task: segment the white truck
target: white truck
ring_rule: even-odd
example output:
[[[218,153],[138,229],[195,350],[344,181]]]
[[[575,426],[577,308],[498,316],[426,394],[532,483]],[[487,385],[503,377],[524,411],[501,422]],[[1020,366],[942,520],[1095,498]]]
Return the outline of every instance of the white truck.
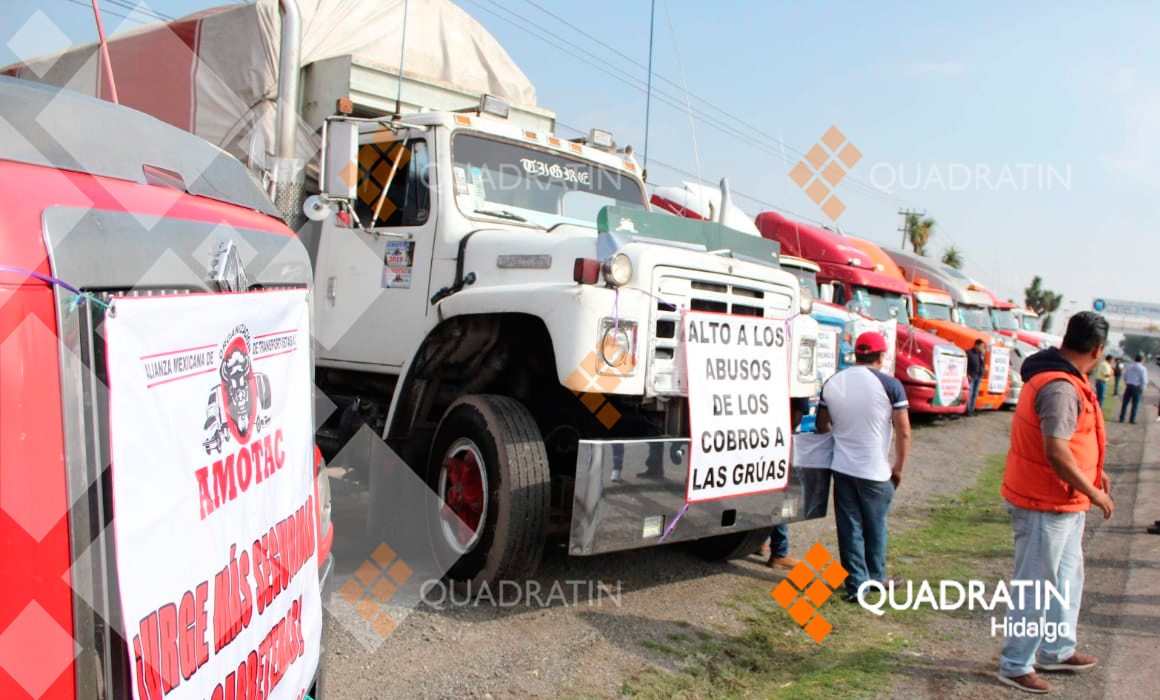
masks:
[[[436,111],[366,120],[334,116],[326,119],[322,194],[306,206],[322,222],[316,257],[318,385],[347,411],[335,443],[349,440],[351,430],[366,422],[418,472],[454,513],[431,513],[434,546],[457,560],[450,577],[476,581],[526,575],[535,568],[546,540],[565,539],[573,556],[655,545],[683,506],[690,430],[681,331],[681,308],[790,320],[790,396],[809,396],[816,390],[813,357],[817,330],[795,276],[778,268],[776,246],[721,226],[648,213],[644,186],[632,157],[611,147],[607,136],[569,142],[491,97],[473,111]],[[797,518],[800,489],[795,479],[787,491],[691,505],[666,541],[694,540],[707,557],[726,557],[753,552],[773,521]],[[391,216],[373,214],[386,183]],[[389,475],[371,465],[371,497]]]
[[[681,310],[710,311],[784,321],[789,332],[787,397],[813,395],[816,324],[795,275],[779,268],[777,244],[721,226],[651,213],[640,171],[628,148],[617,149],[607,132],[572,141],[556,136],[554,114],[531,105],[535,90],[483,28],[450,2],[436,2],[403,22],[404,7],[346,3],[261,0],[256,4],[217,8],[109,43],[113,62],[133,60],[144,68],[118,76],[119,91],[129,106],[156,112],[243,157],[261,175],[294,229],[305,211],[313,220],[298,231],[314,263],[317,385],[340,408],[318,436],[332,454],[365,425],[374,430],[441,499],[443,506],[426,510],[424,530],[455,581],[478,582],[531,576],[548,541],[565,541],[573,556],[689,541],[710,558],[754,552],[772,523],[801,519],[802,486],[792,469],[785,490],[685,505],[690,436]],[[83,46],[16,74],[81,86],[94,49]],[[397,472],[369,463],[369,532],[386,540],[392,521],[387,505]],[[174,63],[193,67],[159,77],[146,68]],[[408,33],[402,71],[398,67],[400,26]],[[173,37],[198,36],[195,54]]]

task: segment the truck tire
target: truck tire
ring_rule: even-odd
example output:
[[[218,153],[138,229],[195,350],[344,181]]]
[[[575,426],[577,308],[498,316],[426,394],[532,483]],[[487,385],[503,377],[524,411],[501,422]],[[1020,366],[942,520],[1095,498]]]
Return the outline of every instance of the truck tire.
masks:
[[[692,541],[689,545],[693,552],[704,559],[712,561],[719,561],[746,557],[757,552],[769,534],[771,527],[761,529],[724,534]]]
[[[456,400],[445,412],[436,431],[428,462],[427,484],[440,499],[428,499],[434,506],[428,509],[428,536],[436,557],[453,583],[466,584],[475,592],[485,581],[490,586],[502,580],[524,580],[535,574],[544,549],[549,518],[551,488],[547,452],[540,432],[528,409],[512,398],[496,395],[469,395]]]

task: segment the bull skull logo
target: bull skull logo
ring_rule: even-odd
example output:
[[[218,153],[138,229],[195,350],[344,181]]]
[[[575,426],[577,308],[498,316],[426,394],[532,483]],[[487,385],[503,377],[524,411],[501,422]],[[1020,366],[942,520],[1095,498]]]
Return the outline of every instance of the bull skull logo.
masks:
[[[244,325],[238,327],[227,339],[223,345],[219,370],[219,381],[210,392],[205,425],[206,438],[203,443],[207,453],[220,452],[224,444],[232,441],[244,446],[270,423],[271,398],[270,383],[267,375],[253,371],[253,359],[250,353],[249,332]]]
[[[248,440],[254,411],[253,382],[251,359],[243,340],[239,336],[227,350],[220,367],[220,373],[222,381],[222,388],[228,399],[227,412],[229,420],[242,443]]]

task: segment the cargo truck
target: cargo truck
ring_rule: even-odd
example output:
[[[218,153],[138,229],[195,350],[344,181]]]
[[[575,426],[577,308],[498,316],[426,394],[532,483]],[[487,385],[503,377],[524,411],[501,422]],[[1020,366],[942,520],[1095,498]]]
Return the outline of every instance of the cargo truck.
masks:
[[[979,398],[976,404],[976,409],[987,410],[998,409],[1004,405],[1009,389],[1011,374],[1012,350],[1003,337],[995,331],[991,318],[991,309],[994,304],[992,295],[962,272],[938,262],[904,251],[890,249],[885,252],[898,266],[905,278],[912,284],[924,279],[929,287],[943,291],[950,295],[955,303],[953,321],[984,334],[986,346],[986,372],[981,384]]]
[[[340,408],[319,438],[332,453],[367,425],[443,500],[423,516],[431,547],[454,581],[476,584],[533,576],[547,542],[561,541],[577,556],[687,541],[711,559],[744,555],[756,550],[771,524],[801,518],[802,492],[792,469],[785,490],[686,504],[690,431],[681,310],[706,311],[776,320],[788,330],[785,401],[814,393],[816,325],[794,275],[778,268],[778,246],[710,222],[694,222],[650,212],[638,164],[606,131],[571,139],[556,134],[554,113],[534,105],[535,89],[494,38],[452,2],[437,2],[404,22],[402,8],[363,3],[355,13],[321,4],[303,13],[293,1],[219,8],[109,42],[112,53],[214,69],[212,86],[204,70],[120,78],[121,94],[149,109],[189,108],[173,120],[248,158],[289,219],[312,219],[298,231],[315,265],[318,387]],[[390,463],[363,464],[369,475],[368,535],[387,539],[393,526],[386,504],[393,485]],[[193,53],[173,36],[199,36]],[[64,56],[54,65],[83,64],[83,56]],[[221,89],[233,88],[236,98],[222,100]]]
[[[832,288],[822,296],[853,311],[880,321],[895,321],[897,326],[894,354],[895,365],[889,370],[904,384],[912,413],[960,414],[965,411],[964,403],[935,401],[938,380],[933,363],[936,349],[940,347],[950,353],[958,352],[953,346],[909,324],[908,307],[909,287],[905,281],[882,273],[863,251],[841,234],[811,225],[790,220],[775,212],[768,212],[757,215],[755,222],[764,237],[778,241],[786,253],[811,260],[820,267],[819,280]]]
[[[3,493],[0,511],[0,575],[5,583],[0,608],[5,663],[0,666],[0,697],[16,700],[121,700],[136,696],[129,677],[133,658],[118,611],[118,575],[113,523],[122,504],[113,501],[106,356],[106,303],[113,297],[214,294],[261,289],[310,288],[310,258],[243,165],[198,138],[138,112],[69,91],[0,76],[0,123],[8,128],[0,144],[0,247],[0,338],[3,342],[0,442]],[[315,458],[318,576],[324,585],[333,565],[328,479],[319,455]],[[237,250],[249,251],[243,264]]]

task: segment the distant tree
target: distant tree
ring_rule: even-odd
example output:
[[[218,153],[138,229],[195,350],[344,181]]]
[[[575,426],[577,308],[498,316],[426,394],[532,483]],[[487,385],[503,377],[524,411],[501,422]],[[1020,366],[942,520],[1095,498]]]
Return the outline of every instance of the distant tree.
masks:
[[[960,251],[953,245],[945,250],[942,257],[942,263],[955,269],[961,270],[963,263],[961,251]]]
[[[1138,354],[1143,354],[1147,356],[1154,357],[1160,354],[1160,338],[1155,337],[1126,334],[1120,341],[1119,346],[1124,355],[1130,358],[1134,358]]]
[[[1051,314],[1059,308],[1063,300],[1063,295],[1043,288],[1041,276],[1036,275],[1033,279],[1030,286],[1025,289],[1025,303],[1027,307],[1037,312],[1041,320],[1041,330],[1046,331],[1050,330],[1052,322]]]
[[[912,213],[907,216],[906,221],[906,229],[908,239],[915,253],[922,256],[926,255],[926,246],[930,239],[933,235],[936,222],[932,219],[921,219],[919,215]]]

